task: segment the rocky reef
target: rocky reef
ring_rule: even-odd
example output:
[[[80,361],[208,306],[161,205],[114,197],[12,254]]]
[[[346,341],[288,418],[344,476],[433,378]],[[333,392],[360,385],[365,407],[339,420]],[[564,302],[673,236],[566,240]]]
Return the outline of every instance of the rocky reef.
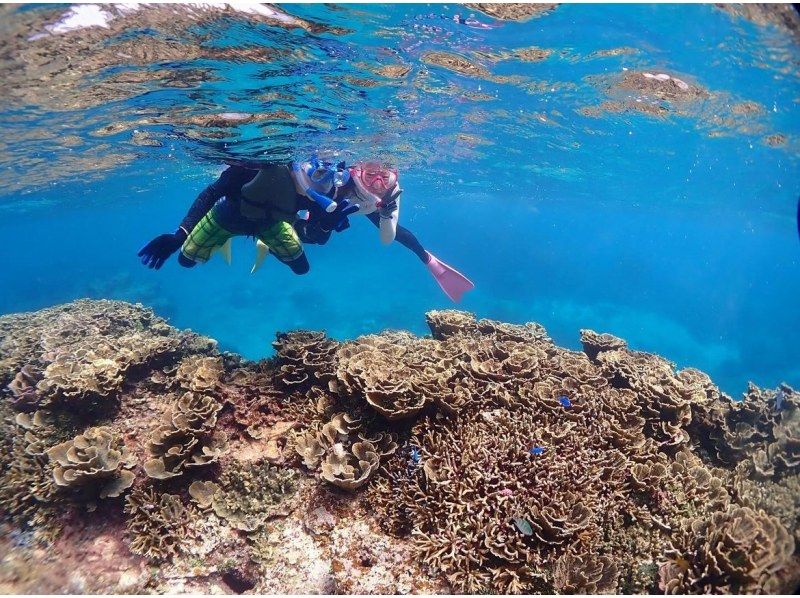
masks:
[[[313,331],[278,333],[273,358],[254,363],[218,350],[213,340],[173,328],[146,307],[119,302],[83,300],[33,313],[0,316],[0,507],[1,592],[160,593],[792,593],[800,577],[800,393],[785,384],[771,390],[750,386],[739,401],[727,396],[704,373],[628,347],[624,339],[582,329],[580,352],[557,347],[539,324],[511,325],[456,311],[428,312],[431,337],[388,331],[340,343]]]

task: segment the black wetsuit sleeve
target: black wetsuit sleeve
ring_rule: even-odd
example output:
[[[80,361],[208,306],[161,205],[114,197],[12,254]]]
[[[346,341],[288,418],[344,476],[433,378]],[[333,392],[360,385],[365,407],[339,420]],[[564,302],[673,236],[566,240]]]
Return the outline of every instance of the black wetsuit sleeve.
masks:
[[[398,225],[396,229],[395,240],[415,253],[423,263],[428,263],[428,256],[424,248],[420,243],[414,234],[403,226]],[[377,211],[366,215],[369,220],[377,227],[380,227],[380,217]]]
[[[188,235],[197,224],[210,210],[221,197],[234,193],[240,192],[241,186],[254,176],[255,171],[236,166],[230,166],[221,174],[217,180],[202,191],[189,209],[180,226]]]

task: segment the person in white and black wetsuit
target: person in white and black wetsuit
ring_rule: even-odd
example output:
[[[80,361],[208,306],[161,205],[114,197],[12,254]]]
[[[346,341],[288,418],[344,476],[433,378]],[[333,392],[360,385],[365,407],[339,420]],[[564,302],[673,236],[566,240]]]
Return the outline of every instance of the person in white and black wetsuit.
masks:
[[[472,282],[456,270],[438,259],[424,248],[413,233],[399,224],[401,190],[397,171],[376,162],[359,163],[347,169],[342,162],[335,166],[329,163],[307,162],[303,167],[309,175],[308,179],[324,197],[309,210],[309,219],[296,221],[295,228],[304,243],[326,244],[333,231],[341,232],[349,226],[349,215],[364,214],[380,231],[380,238],[383,243],[398,242],[412,251],[426,267],[446,294],[454,301],[459,302],[463,293],[475,287]],[[335,202],[335,209],[330,211],[330,204],[326,204],[325,198]]]

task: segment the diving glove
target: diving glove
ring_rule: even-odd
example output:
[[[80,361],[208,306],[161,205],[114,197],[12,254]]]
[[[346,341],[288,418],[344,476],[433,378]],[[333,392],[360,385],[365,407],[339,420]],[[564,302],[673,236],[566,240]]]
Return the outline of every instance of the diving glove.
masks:
[[[390,198],[390,199],[381,201],[378,206],[378,210],[380,218],[385,219],[390,219],[397,208],[397,202],[395,198]]]
[[[319,224],[321,229],[325,232],[329,232],[333,230],[340,232],[347,229],[350,225],[348,216],[356,212],[360,209],[360,205],[351,203],[346,199],[338,203],[336,210],[330,213],[326,213],[319,216]]]
[[[152,269],[160,269],[168,258],[180,248],[188,236],[184,229],[180,228],[174,233],[171,233],[159,235],[142,248],[138,253],[142,264]]]

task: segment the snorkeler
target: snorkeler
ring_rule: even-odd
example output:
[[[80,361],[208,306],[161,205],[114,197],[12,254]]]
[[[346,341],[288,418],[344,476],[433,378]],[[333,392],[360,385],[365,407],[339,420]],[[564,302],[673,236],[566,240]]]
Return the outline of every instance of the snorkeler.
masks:
[[[395,171],[373,163],[360,164],[348,169],[343,163],[335,165],[315,160],[285,164],[270,164],[258,169],[234,165],[227,168],[220,177],[199,195],[175,232],[159,235],[138,252],[143,264],[159,270],[168,258],[180,248],[179,263],[186,268],[208,261],[214,252],[220,252],[227,262],[231,262],[230,243],[232,237],[244,235],[257,238],[257,257],[251,272],[256,271],[269,252],[298,274],[306,274],[310,267],[301,242],[325,244],[333,231],[341,232],[349,226],[348,216],[357,213],[365,214],[379,229],[382,243],[390,243],[396,240],[413,251],[426,266],[444,291],[454,301],[459,301],[464,292],[475,287],[471,281],[424,249],[412,232],[398,225],[400,189]],[[309,211],[309,220],[297,220],[299,210]]]
[[[437,258],[424,248],[412,232],[398,225],[401,189],[399,184],[397,171],[373,162],[357,163],[347,170],[342,163],[335,167],[321,163],[314,164],[316,168],[328,169],[328,177],[318,177],[316,181],[320,192],[331,200],[336,200],[335,209],[329,212],[322,200],[309,209],[309,219],[295,222],[295,228],[303,242],[321,245],[327,243],[333,231],[340,232],[349,227],[349,214],[364,214],[380,231],[381,242],[388,244],[395,240],[412,251],[427,268],[447,296],[455,302],[459,302],[464,293],[474,288],[474,284],[462,274]]]
[[[213,253],[219,251],[230,264],[230,242],[232,237],[243,235],[253,236],[279,260],[287,265],[297,274],[306,274],[310,267],[299,238],[292,225],[298,210],[305,209],[295,177],[289,165],[274,163],[255,170],[237,165],[229,166],[217,180],[200,193],[175,232],[160,235],[143,247],[138,254],[144,265],[158,270],[171,255],[180,249],[179,262],[183,267],[191,267],[208,261]]]

